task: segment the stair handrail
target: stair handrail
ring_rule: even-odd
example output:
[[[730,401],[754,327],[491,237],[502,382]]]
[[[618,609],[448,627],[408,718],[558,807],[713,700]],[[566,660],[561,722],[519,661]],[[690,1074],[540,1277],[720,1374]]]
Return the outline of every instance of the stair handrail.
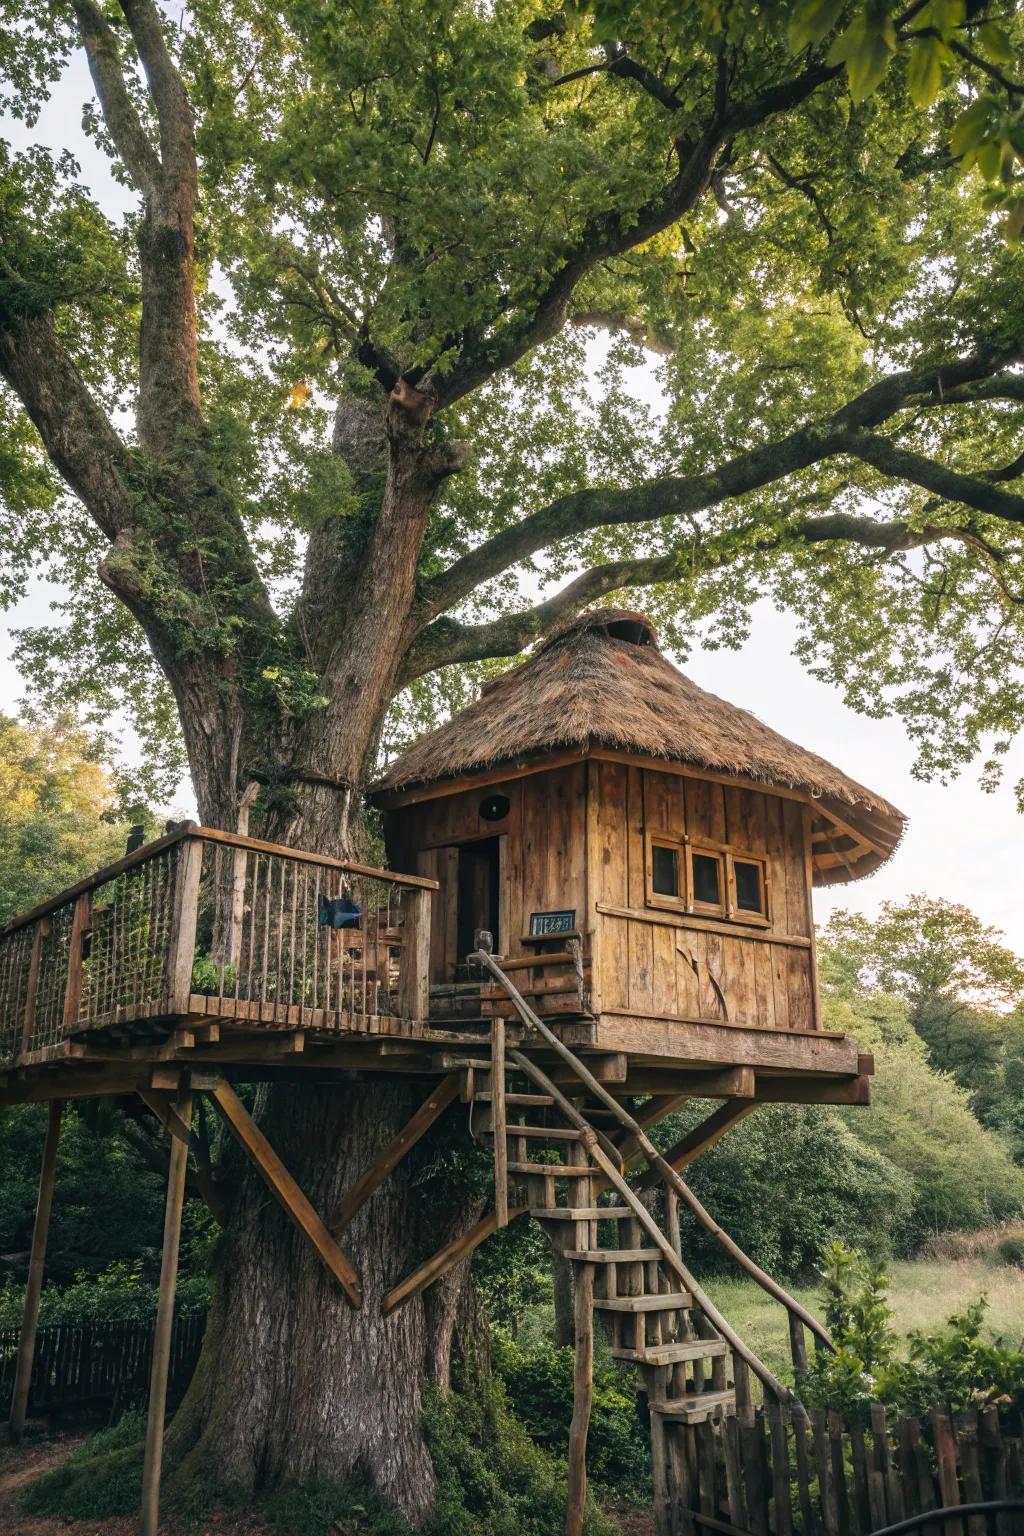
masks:
[[[608,1108],[628,1131],[667,1185],[682,1199],[696,1219],[758,1284],[784,1306],[791,1316],[803,1323],[826,1348],[833,1349],[834,1345],[828,1330],[775,1280],[763,1270],[724,1232],[678,1173],[664,1158],[637,1122],[531,1008],[491,955],[478,950],[470,958],[479,963],[502,985],[523,1021],[536,1030],[580,1080],[591,1095]],[[616,1173],[615,1184],[624,1183]]]

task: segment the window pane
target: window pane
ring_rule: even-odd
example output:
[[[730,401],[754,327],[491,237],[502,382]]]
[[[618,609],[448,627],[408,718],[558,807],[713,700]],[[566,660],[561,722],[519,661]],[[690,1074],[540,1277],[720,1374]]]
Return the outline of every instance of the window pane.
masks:
[[[762,913],[764,909],[762,891],[761,867],[757,863],[734,860],[737,908],[741,910]]]
[[[652,889],[655,894],[675,897],[679,895],[677,864],[677,849],[655,844],[652,847]]]
[[[718,858],[707,854],[700,854],[695,852],[692,859],[694,888],[693,897],[696,902],[714,905],[721,905],[720,879],[720,862]]]

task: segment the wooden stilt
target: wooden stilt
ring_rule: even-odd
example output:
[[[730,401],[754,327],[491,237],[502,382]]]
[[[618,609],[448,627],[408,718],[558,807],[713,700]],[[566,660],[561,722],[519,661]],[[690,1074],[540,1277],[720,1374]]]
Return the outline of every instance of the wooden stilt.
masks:
[[[577,1266],[575,1278],[575,1337],[574,1402],[568,1449],[568,1495],[566,1521],[566,1536],[582,1536],[587,1491],[586,1450],[593,1397],[593,1327],[594,1265],[583,1263]]]
[[[26,1419],[37,1328],[62,1116],[64,1105],[62,1100],[52,1100],[49,1106],[49,1116],[42,1161],[13,1393],[8,1433],[13,1444],[21,1441]]]
[[[166,1197],[161,1270],[151,1366],[141,1505],[141,1536],[158,1536],[159,1498],[170,1355],[182,1214],[187,1169],[188,1145],[178,1137],[172,1135]],[[177,1114],[186,1129],[191,1123],[191,1095],[179,1100]]]

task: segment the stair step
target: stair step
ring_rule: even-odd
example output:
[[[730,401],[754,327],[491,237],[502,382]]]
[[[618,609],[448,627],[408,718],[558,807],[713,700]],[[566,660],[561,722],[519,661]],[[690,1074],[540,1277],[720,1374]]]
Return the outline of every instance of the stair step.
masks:
[[[506,1134],[511,1137],[520,1137],[538,1140],[561,1141],[579,1141],[582,1137],[582,1131],[567,1127],[548,1128],[524,1125],[506,1124]],[[493,1134],[493,1127],[484,1127],[482,1134]]]
[[[663,1256],[659,1248],[637,1248],[635,1249],[600,1249],[567,1251],[565,1257],[572,1260],[597,1264],[642,1262],[660,1260]]]
[[[527,1162],[508,1162],[508,1172],[531,1175],[553,1176],[557,1178],[590,1177],[594,1176],[594,1168],[590,1166],[578,1166],[559,1163],[554,1164]]]
[[[695,1340],[648,1346],[641,1350],[622,1348],[612,1348],[610,1352],[614,1358],[650,1365],[665,1365],[701,1359],[706,1359],[726,1356],[729,1347],[724,1340]]]
[[[693,1296],[685,1291],[676,1293],[650,1294],[631,1297],[595,1298],[593,1304],[596,1310],[617,1311],[629,1313],[641,1313],[671,1310],[685,1310],[693,1307]]]
[[[720,1414],[732,1414],[735,1410],[735,1393],[732,1388],[719,1391],[709,1391],[667,1400],[650,1402],[649,1406],[651,1413],[657,1413],[669,1421],[690,1424],[700,1423]]]
[[[555,1102],[553,1096],[541,1094],[508,1092],[505,1096],[505,1105],[546,1107],[553,1106]],[[476,1092],[474,1096],[476,1099],[489,1102],[493,1096],[490,1090]]]
[[[530,1214],[535,1218],[541,1220],[562,1220],[571,1221],[617,1219],[630,1217],[633,1213],[630,1207],[530,1207]]]

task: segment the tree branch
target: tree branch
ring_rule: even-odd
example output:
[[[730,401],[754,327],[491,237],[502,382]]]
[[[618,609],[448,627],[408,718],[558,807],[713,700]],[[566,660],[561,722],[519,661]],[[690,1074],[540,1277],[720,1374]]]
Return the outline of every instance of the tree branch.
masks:
[[[948,468],[923,455],[901,447],[884,437],[875,434],[859,433],[850,435],[845,449],[890,477],[917,484],[945,500],[960,503],[988,515],[1018,524],[1024,524],[1024,497],[1000,489],[991,479],[965,474]]]
[[[137,189],[146,197],[154,196],[161,171],[160,160],[126,88],[115,34],[106,19],[91,0],[74,0],[74,12],[102,113],[117,152]]]
[[[642,320],[624,313],[610,310],[586,310],[572,313],[568,318],[568,323],[574,327],[604,329],[611,333],[621,332],[646,349],[660,356],[672,356],[676,350],[669,337],[656,331],[654,327]]]
[[[119,0],[139,56],[156,110],[160,133],[161,160],[165,176],[181,183],[195,179],[194,118],[186,90],[166,45],[160,14],[153,0]]]
[[[419,387],[434,395],[439,407],[450,405],[506,367],[511,366],[535,346],[558,333],[567,321],[572,293],[583,277],[599,262],[644,243],[694,209],[707,190],[720,148],[738,133],[795,106],[840,72],[840,67],[815,66],[743,103],[717,104],[702,134],[695,140],[675,139],[679,168],[673,180],[635,213],[606,212],[588,222],[574,250],[570,251],[529,315],[512,320],[500,334],[470,344],[464,336],[461,355],[449,374],[426,374]]]
[[[133,457],[86,386],[59,337],[49,314],[21,317],[0,313],[0,373],[23,403],[52,462],[105,535],[112,540],[133,521]]]
[[[488,624],[466,625],[447,617],[437,618],[416,640],[406,656],[398,686],[404,686],[423,675],[443,666],[517,654],[563,620],[573,617],[595,599],[616,591],[706,575],[733,562],[737,555],[756,546],[760,552],[790,548],[799,544],[814,546],[839,541],[893,554],[948,540],[970,543],[993,560],[995,552],[964,529],[931,525],[918,529],[899,519],[886,522],[852,514],[839,513],[823,517],[798,519],[771,536],[758,539],[758,525],[752,521],[732,531],[726,543],[695,544],[664,555],[610,562],[587,571],[549,599],[521,612],[506,614]]]
[[[880,425],[912,401],[940,396],[1006,366],[1010,356],[981,351],[940,366],[932,363],[885,377],[873,384],[828,419],[809,423],[777,441],[753,448],[711,471],[688,476],[669,477],[630,488],[593,487],[566,495],[492,537],[421,586],[419,611],[424,624],[459,604],[482,583],[555,542],[599,527],[656,521],[666,517],[698,513],[722,501],[746,494],[837,454],[856,451],[852,444],[866,440],[866,430]]]

